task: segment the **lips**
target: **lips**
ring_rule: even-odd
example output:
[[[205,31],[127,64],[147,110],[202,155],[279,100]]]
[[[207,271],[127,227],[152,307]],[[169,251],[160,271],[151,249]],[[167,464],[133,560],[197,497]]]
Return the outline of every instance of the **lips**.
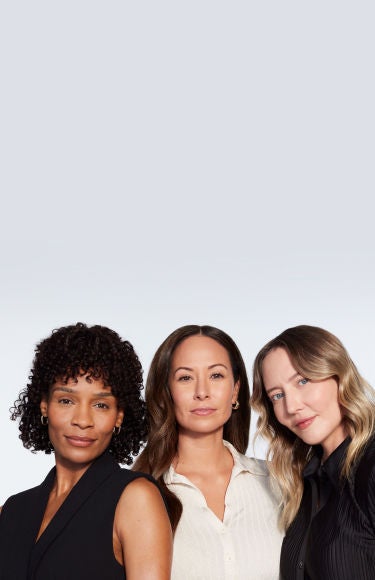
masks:
[[[74,436],[66,436],[67,441],[73,446],[78,447],[87,447],[91,445],[95,442],[95,439],[90,438],[86,437]]]
[[[298,421],[295,425],[295,427],[301,430],[303,430],[309,427],[313,422],[316,416],[312,416],[312,417],[305,418],[301,420]]]
[[[206,408],[200,407],[195,409],[194,409],[190,412],[193,414],[200,416],[206,416],[211,414],[215,412],[215,409],[211,408]]]

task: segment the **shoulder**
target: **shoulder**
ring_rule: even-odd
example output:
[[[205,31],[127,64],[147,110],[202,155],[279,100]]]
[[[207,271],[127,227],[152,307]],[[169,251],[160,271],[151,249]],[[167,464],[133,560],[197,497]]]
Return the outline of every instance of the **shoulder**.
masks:
[[[372,525],[375,530],[375,438],[373,438],[368,444],[354,471],[354,489],[355,497],[363,511],[367,514],[371,521]]]
[[[148,477],[143,477],[143,474],[139,474],[139,476],[135,478],[126,486],[121,495],[118,502],[115,514],[115,525],[121,536],[121,529],[131,529],[139,526],[141,522],[150,522],[154,520],[161,522],[162,519],[169,523],[166,509],[163,498],[155,482],[150,480]]]
[[[156,484],[155,480],[151,475],[143,473],[138,471],[134,471],[130,469],[118,467],[120,468],[114,471],[112,477],[118,481],[122,482],[126,485],[140,478],[142,478],[152,482],[152,483]]]
[[[250,457],[237,453],[237,465],[240,465],[242,469],[241,473],[246,479],[246,486],[249,492],[255,496],[260,502],[262,497],[264,501],[269,502],[273,505],[279,504],[281,499],[281,493],[279,487],[274,479],[271,477],[268,466],[267,461]]]
[[[13,526],[13,524],[29,514],[34,510],[34,506],[38,504],[38,494],[40,486],[20,492],[9,497],[2,506],[0,512],[1,529],[6,529],[9,525]]]
[[[268,471],[266,462],[263,460],[248,456],[241,453],[229,442],[224,440],[224,444],[230,452],[233,458],[235,470],[240,471],[249,472],[249,474],[262,477],[268,476]]]
[[[107,489],[113,490],[110,492],[114,494],[119,498],[124,491],[129,488],[137,488],[137,486],[142,487],[142,483],[137,484],[137,482],[145,481],[156,488],[158,487],[156,482],[152,476],[125,468],[120,468],[115,470],[108,481]]]
[[[124,508],[127,512],[130,509],[138,509],[139,504],[145,505],[148,504],[163,502],[162,496],[156,481],[150,475],[139,472],[130,472],[130,477],[125,476],[126,486],[123,490],[119,500],[118,508],[120,511]]]
[[[253,475],[261,477],[268,477],[269,473],[266,461],[261,459],[257,459],[253,457],[249,457],[242,454],[238,454],[239,460],[242,466],[244,467]]]
[[[172,532],[167,512],[161,495],[153,479],[138,473],[124,489],[116,508],[114,523],[115,540],[118,544],[122,559],[126,564],[126,574],[135,578],[169,578],[172,546]]]
[[[145,474],[139,473],[133,478],[128,484],[126,488],[123,493],[126,493],[130,496],[142,495],[143,496],[148,495],[148,496],[156,494],[160,496],[160,493],[156,481],[151,477]]]
[[[40,486],[36,486],[36,487],[28,489],[13,495],[9,497],[0,509],[2,513],[14,507],[22,506],[29,503],[38,493]]]
[[[367,445],[364,452],[361,457],[356,468],[354,470],[355,485],[358,489],[363,491],[364,489],[375,492],[373,484],[375,479],[375,438],[372,438]]]

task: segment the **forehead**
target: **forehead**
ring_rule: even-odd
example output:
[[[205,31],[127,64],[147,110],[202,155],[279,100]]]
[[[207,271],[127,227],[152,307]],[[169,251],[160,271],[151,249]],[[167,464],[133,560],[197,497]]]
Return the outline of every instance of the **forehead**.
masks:
[[[74,378],[68,378],[67,380],[63,378],[57,379],[53,385],[53,388],[57,388],[62,387],[76,391],[93,391],[97,392],[99,390],[103,392],[111,392],[111,386],[105,386],[102,379],[94,379],[90,374],[86,374],[82,376],[78,376]]]
[[[278,347],[269,352],[263,360],[262,369],[263,380],[265,384],[280,379],[284,379],[297,371],[296,370],[287,352],[284,348]]]
[[[176,348],[172,357],[172,367],[181,366],[187,366],[191,367],[196,366],[208,366],[214,364],[223,364],[230,367],[230,360],[228,352],[222,345],[212,338],[200,335],[194,335],[183,340]]]

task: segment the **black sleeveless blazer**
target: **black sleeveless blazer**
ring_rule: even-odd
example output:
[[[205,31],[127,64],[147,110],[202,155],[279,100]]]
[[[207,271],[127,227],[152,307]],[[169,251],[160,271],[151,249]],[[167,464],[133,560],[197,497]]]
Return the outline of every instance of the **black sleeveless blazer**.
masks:
[[[35,542],[55,477],[55,467],[51,470],[41,485],[11,497],[4,505],[0,517],[0,580],[124,580],[126,571],[116,560],[113,553],[113,523],[115,510],[119,499],[126,485],[135,479],[142,476],[154,482],[150,476],[120,468],[111,455],[107,451],[93,463],[76,484],[37,542]]]

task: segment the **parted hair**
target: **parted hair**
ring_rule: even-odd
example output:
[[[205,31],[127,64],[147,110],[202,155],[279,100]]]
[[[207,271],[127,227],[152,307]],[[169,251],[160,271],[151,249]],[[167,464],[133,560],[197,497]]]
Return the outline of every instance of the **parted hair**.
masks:
[[[176,348],[183,341],[191,336],[200,335],[212,338],[224,347],[228,353],[235,382],[239,381],[239,388],[238,401],[240,405],[238,410],[234,411],[224,426],[224,438],[231,443],[240,453],[245,453],[248,445],[250,420],[250,398],[249,385],[245,365],[239,349],[231,337],[221,330],[211,326],[188,325],[179,328],[170,334],[157,350],[151,364],[146,384],[146,401],[148,413],[148,442],[135,464],[135,469],[151,474],[159,483],[167,499],[173,529],[176,528],[182,512],[182,505],[176,496],[170,492],[164,482],[163,475],[170,467],[178,451],[178,426],[175,415],[174,406],[169,387],[169,377],[172,358]]]
[[[321,381],[328,378],[335,378],[338,384],[338,400],[347,432],[351,440],[346,452],[341,474],[341,478],[349,478],[351,470],[363,452],[369,440],[373,435],[375,426],[375,409],[374,392],[370,385],[363,379],[340,340],[328,331],[318,327],[303,325],[287,329],[264,346],[257,355],[253,367],[253,390],[251,400],[252,407],[259,415],[257,423],[257,434],[269,441],[267,457],[270,471],[280,487],[282,495],[280,526],[285,529],[292,523],[299,509],[303,492],[303,471],[312,454],[313,448],[305,443],[290,430],[277,421],[272,403],[266,393],[263,378],[263,363],[267,355],[276,348],[283,348],[289,356],[295,370],[304,377],[313,381]]]
[[[27,385],[21,392],[11,411],[12,420],[19,419],[20,438],[26,448],[36,451],[41,450],[48,454],[54,451],[48,436],[48,428],[41,424],[40,403],[43,397],[48,397],[50,387],[58,380],[67,381],[87,374],[87,380],[102,380],[105,386],[110,386],[119,408],[125,411],[125,416],[120,433],[112,438],[108,449],[119,463],[131,464],[134,456],[138,454],[142,443],[146,440],[147,434],[145,404],[141,394],[143,387],[142,366],[130,342],[121,339],[115,331],[100,325],[88,326],[81,322],[53,330],[52,334],[37,344],[33,363]]]

